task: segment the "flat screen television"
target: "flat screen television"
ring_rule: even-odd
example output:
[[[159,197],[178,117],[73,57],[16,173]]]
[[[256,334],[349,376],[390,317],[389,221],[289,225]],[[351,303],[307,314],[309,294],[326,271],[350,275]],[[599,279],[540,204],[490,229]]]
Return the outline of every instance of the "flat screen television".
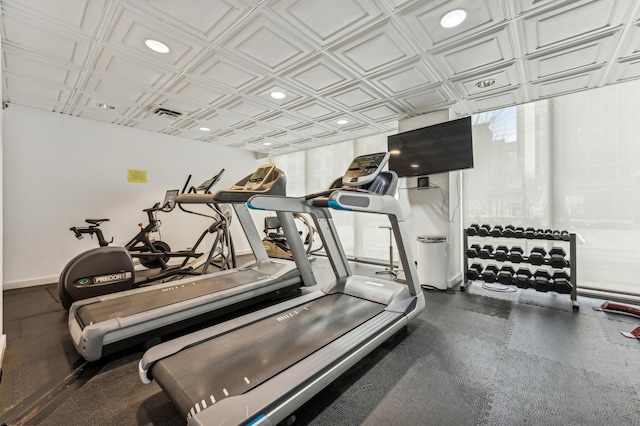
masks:
[[[473,168],[472,132],[471,123],[471,117],[467,117],[393,135],[388,137],[388,151],[390,152],[389,169],[394,171],[401,177],[423,176],[457,170]]]

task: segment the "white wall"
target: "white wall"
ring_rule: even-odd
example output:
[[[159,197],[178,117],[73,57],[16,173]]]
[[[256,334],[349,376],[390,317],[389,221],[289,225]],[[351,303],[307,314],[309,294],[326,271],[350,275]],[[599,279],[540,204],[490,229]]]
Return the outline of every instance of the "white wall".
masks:
[[[462,231],[459,192],[458,188],[461,184],[460,172],[451,172],[429,176],[430,185],[436,185],[441,188],[417,189],[417,178],[403,178],[400,185],[399,200],[405,212],[408,212],[406,221],[414,257],[417,257],[417,237],[421,235],[446,237],[448,242],[448,286],[452,288],[461,278],[462,263],[461,254],[461,245]],[[398,132],[404,132],[444,122],[452,118],[448,110],[442,110],[398,122]]]
[[[3,360],[6,342],[6,337],[3,333],[3,291],[4,279],[0,283],[0,368],[1,370]],[[3,167],[3,110],[0,105],[0,189],[2,186],[4,172]],[[0,259],[2,259],[3,251],[4,225],[3,227],[3,195],[0,191]],[[0,262],[0,280],[3,272],[3,262]],[[2,100],[2,85],[0,85],[0,103]],[[0,81],[2,81],[2,67],[0,67]],[[2,57],[2,45],[0,42],[0,57]]]
[[[102,225],[106,237],[114,236],[114,243],[124,244],[138,232],[138,222],[146,222],[146,215],[142,210],[162,200],[167,189],[181,189],[188,175],[193,175],[191,184],[197,185],[225,168],[223,178],[214,189],[226,188],[253,171],[258,163],[253,153],[226,147],[14,105],[4,111],[4,247],[4,289],[56,282],[63,267],[76,254],[99,245],[89,238],[77,241],[68,228],[82,225],[85,218],[111,218],[110,222]],[[211,221],[187,214],[177,209],[170,213],[158,214],[162,221],[161,236],[175,251],[191,245]],[[142,169],[148,172],[148,183],[127,183],[127,169]],[[248,245],[236,221],[231,225],[238,252],[247,253]]]

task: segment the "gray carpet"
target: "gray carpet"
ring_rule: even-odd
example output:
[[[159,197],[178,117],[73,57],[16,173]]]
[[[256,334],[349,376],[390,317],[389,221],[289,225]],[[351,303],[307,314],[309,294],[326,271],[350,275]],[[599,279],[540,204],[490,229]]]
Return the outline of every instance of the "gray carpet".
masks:
[[[579,298],[580,312],[573,312],[568,295],[548,294],[527,290],[505,293],[492,292],[474,284],[465,293],[425,292],[428,307],[405,331],[389,340],[307,403],[296,414],[296,424],[303,425],[557,425],[640,424],[640,341],[625,338],[619,333],[640,326],[640,318],[593,311],[599,300]],[[4,420],[12,408],[49,381],[70,368],[78,358],[69,340],[64,311],[56,303],[51,287],[5,292],[5,325],[8,341],[4,378],[0,386],[0,417]],[[138,378],[137,365],[144,348],[137,347],[110,357],[97,374],[58,400],[37,423],[45,425],[122,425],[126,424],[175,425],[185,424],[157,384],[143,385]],[[321,275],[331,273],[328,265],[320,258],[313,267]],[[359,273],[373,273],[377,268],[357,265]]]

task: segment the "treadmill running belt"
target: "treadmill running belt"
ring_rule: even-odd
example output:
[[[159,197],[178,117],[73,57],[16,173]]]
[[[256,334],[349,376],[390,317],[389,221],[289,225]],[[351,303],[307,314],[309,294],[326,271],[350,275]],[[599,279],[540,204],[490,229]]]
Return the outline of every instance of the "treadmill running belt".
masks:
[[[183,350],[154,364],[151,370],[152,375],[186,417],[191,410],[198,411],[226,397],[241,394],[248,391],[385,310],[385,305],[343,294],[332,294],[320,298],[228,333]]]
[[[154,290],[131,294],[124,297],[120,297],[86,305],[76,311],[76,317],[83,328],[89,324],[96,323],[115,318],[119,318],[165,306],[238,286],[263,280],[269,276],[264,273],[251,269],[246,269],[220,275],[213,275],[207,278],[193,281],[176,281],[174,286],[160,288]]]

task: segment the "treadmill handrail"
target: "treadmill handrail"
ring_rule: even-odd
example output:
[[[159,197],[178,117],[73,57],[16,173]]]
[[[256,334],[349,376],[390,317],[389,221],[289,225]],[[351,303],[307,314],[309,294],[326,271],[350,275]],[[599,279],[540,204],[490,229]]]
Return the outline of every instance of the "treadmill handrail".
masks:
[[[308,204],[306,197],[294,197],[271,195],[255,195],[249,199],[247,206],[251,209],[259,210],[280,211],[295,213],[306,213],[314,215],[318,218],[329,218],[330,214],[326,209]]]

